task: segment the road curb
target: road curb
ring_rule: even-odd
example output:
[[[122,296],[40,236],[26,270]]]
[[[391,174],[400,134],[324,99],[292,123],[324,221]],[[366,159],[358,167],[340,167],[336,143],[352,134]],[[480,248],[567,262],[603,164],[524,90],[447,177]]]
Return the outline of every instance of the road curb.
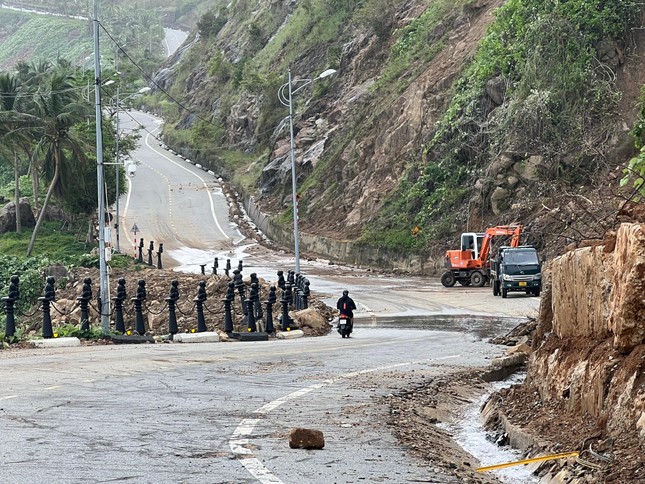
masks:
[[[41,348],[48,348],[71,347],[80,346],[81,344],[80,340],[75,337],[63,337],[61,338],[46,339],[36,340],[31,340],[30,342],[34,347]]]
[[[304,337],[304,332],[301,330],[293,330],[291,331],[277,332],[276,334],[276,338],[281,339],[294,339]]]
[[[241,333],[233,332],[228,335],[233,339],[241,341],[268,341],[269,337],[268,333],[264,332],[253,332]]]
[[[115,335],[110,338],[116,344],[137,344],[150,343],[154,344],[156,343],[155,339],[151,336],[131,335]]]
[[[197,343],[218,342],[220,341],[218,333],[212,332],[202,332],[200,333],[182,333],[174,334],[172,340],[173,342],[182,343]]]

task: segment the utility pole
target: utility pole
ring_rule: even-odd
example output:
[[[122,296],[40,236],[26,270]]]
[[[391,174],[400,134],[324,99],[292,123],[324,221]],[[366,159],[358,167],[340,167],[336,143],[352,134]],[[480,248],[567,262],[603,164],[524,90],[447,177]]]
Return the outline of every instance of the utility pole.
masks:
[[[118,69],[119,47],[117,44],[115,51],[115,69],[117,77],[116,100],[116,138],[115,142],[116,158],[116,164],[115,168],[116,178],[116,190],[115,201],[116,221],[114,226],[115,228],[115,236],[116,240],[115,245],[116,252],[120,253],[120,247],[119,226],[120,222],[119,217],[119,201],[120,195],[119,191],[120,181],[120,156],[119,145],[120,139],[119,112],[120,108],[119,99],[119,94],[121,78]]]
[[[94,47],[95,82],[96,151],[97,165],[98,216],[99,224],[99,259],[100,281],[100,304],[101,326],[102,332],[106,335],[110,330],[110,325],[109,314],[110,316],[108,285],[108,279],[105,246],[105,206],[104,185],[102,131],[101,86],[101,75],[99,45],[99,28],[97,0],[93,0],[93,25]]]

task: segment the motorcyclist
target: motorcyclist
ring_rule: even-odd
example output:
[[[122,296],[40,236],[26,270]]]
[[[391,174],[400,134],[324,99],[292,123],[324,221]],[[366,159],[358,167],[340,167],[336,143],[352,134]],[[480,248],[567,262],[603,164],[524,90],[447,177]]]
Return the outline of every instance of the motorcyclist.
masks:
[[[337,301],[337,308],[341,315],[345,315],[348,319],[348,323],[350,324],[350,327],[353,331],[353,310],[357,309],[352,297],[350,299],[348,290],[343,290],[343,296]]]

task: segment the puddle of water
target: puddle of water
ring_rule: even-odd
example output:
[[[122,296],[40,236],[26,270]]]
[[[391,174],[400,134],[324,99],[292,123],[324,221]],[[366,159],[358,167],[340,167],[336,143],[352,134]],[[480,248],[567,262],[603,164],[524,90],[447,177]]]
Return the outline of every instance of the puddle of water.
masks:
[[[357,327],[371,327],[405,329],[447,331],[475,334],[480,339],[492,338],[508,332],[520,324],[526,322],[526,318],[490,316],[455,315],[439,315],[408,316],[394,317],[378,317],[369,321],[357,318],[356,321]]]
[[[499,447],[488,439],[488,434],[481,424],[480,417],[480,408],[489,396],[485,395],[468,407],[464,413],[462,420],[457,424],[443,426],[447,430],[452,432],[456,442],[465,450],[479,460],[482,466],[487,466],[525,459],[523,454],[509,447]],[[532,475],[527,466],[515,466],[490,472],[505,484],[539,484],[538,478]],[[524,375],[516,375],[511,378],[501,382],[492,383],[493,391],[497,391],[510,385],[519,383],[524,380]]]

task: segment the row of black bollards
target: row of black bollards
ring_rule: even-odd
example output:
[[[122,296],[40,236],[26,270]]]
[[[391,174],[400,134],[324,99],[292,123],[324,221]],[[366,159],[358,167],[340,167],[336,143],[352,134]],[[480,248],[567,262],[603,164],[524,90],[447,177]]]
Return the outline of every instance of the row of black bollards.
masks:
[[[241,272],[244,266],[240,260],[237,269],[233,271],[233,280],[228,283],[226,297],[222,300],[224,311],[224,330],[228,333],[233,333],[233,316],[236,291],[240,299],[241,313],[248,332],[258,332],[258,322],[263,321],[263,330],[268,333],[275,332],[273,308],[277,301],[276,286],[270,286],[266,300],[262,301],[260,281],[255,273],[250,274],[250,287],[248,293]],[[309,293],[309,281],[289,271],[285,280],[283,271],[278,271],[278,286],[282,290],[281,305],[281,330],[286,331],[293,328],[293,322],[289,316],[289,307],[293,306],[296,310],[307,308]],[[51,316],[52,307],[57,310],[54,304],[56,299],[54,276],[47,277],[43,296],[39,298],[40,308],[42,312],[42,333],[44,338],[53,338]],[[15,333],[15,305],[19,298],[19,276],[13,275],[10,280],[8,296],[2,298],[6,313],[5,336],[12,337]],[[85,277],[83,283],[81,295],[76,299],[80,312],[81,331],[90,331],[90,307],[93,295],[91,278]],[[144,280],[139,280],[135,297],[131,298],[135,315],[135,332],[143,336],[146,331],[144,315],[147,294]],[[117,284],[113,315],[115,331],[122,334],[126,332],[124,317],[124,303],[127,297],[124,278],[120,278]],[[170,336],[179,333],[176,314],[179,297],[179,284],[177,280],[172,280],[169,295],[165,300],[168,310],[168,328]],[[207,298],[205,281],[199,281],[197,294],[193,300],[197,318],[197,332],[208,331],[204,311]],[[214,270],[218,267],[215,261]],[[226,265],[230,267],[230,259]]]
[[[137,262],[143,264],[144,262],[143,249],[144,251],[144,240],[142,237],[139,241]],[[148,259],[147,264],[150,266],[154,266],[153,261],[154,245],[154,241],[150,241],[149,246],[147,250],[148,255]],[[161,253],[163,253],[163,243],[160,243],[156,254],[157,263],[156,264],[157,269],[162,269]]]

